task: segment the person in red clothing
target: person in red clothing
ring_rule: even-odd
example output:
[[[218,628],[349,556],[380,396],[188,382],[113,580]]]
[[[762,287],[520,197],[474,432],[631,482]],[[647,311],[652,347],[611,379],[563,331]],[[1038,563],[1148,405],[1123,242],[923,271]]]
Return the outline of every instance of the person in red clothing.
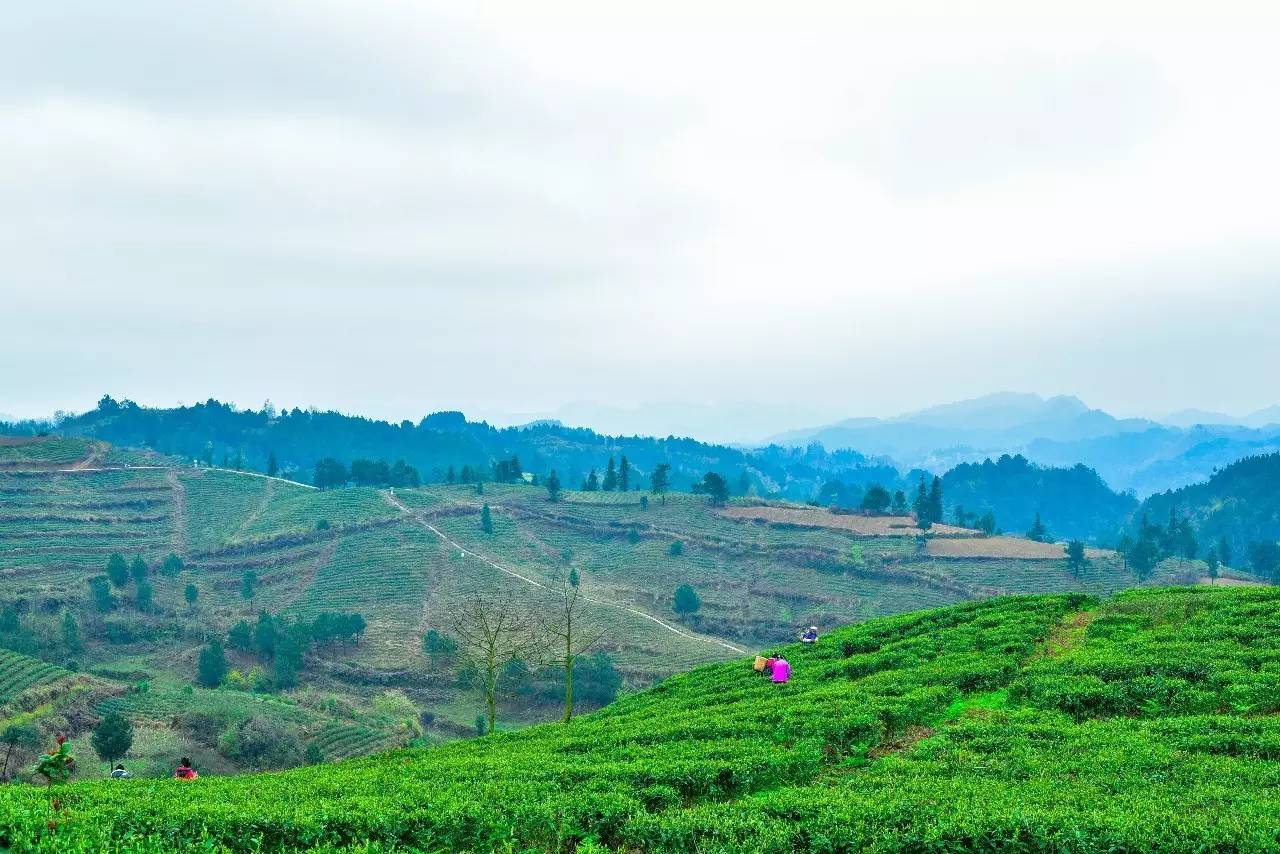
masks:
[[[191,759],[183,757],[174,772],[174,778],[179,779],[194,779],[198,778],[198,774],[191,765]]]

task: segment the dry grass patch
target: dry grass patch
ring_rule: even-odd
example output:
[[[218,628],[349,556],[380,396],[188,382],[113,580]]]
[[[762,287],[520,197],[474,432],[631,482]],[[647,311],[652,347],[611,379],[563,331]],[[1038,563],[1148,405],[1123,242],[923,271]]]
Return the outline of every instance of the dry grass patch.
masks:
[[[726,517],[741,520],[764,520],[768,522],[844,530],[863,536],[917,536],[923,532],[909,516],[871,516],[834,514],[826,509],[761,505],[756,506],[729,506],[719,512]],[[953,526],[938,524],[929,529],[934,535],[949,536],[973,535],[974,531]]]
[[[973,558],[1055,560],[1066,559],[1063,544],[1039,542],[1017,537],[993,536],[995,537],[931,539],[926,545],[925,553],[931,557],[952,558]],[[1088,559],[1112,557],[1114,553],[1104,549],[1086,549]]]

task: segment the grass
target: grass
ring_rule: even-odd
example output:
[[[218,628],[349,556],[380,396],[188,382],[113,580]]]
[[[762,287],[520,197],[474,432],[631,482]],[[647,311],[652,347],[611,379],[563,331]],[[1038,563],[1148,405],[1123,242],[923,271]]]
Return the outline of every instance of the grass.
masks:
[[[705,666],[566,725],[544,725],[482,739],[277,774],[181,782],[79,783],[61,788],[54,803],[43,791],[10,787],[0,792],[0,824],[12,846],[26,850],[153,850],[196,845],[206,850],[410,850],[883,851],[1262,851],[1280,847],[1280,716],[1280,631],[1280,590],[1198,588],[1130,592],[1103,603],[1078,595],[1003,598],[870,621],[828,633],[815,649],[773,648],[794,663],[793,682],[778,687],[751,671],[748,659]],[[1060,625],[1082,611],[1097,612],[1078,645],[1051,657],[1039,655]]]

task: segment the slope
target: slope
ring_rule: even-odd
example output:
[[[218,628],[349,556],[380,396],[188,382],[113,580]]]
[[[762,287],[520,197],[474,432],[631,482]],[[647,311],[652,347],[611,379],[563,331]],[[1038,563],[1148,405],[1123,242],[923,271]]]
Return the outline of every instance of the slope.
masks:
[[[815,649],[779,648],[796,666],[791,684],[770,685],[743,660],[698,669],[566,726],[546,725],[475,741],[272,775],[197,781],[72,784],[51,801],[41,790],[9,788],[0,793],[0,823],[10,846],[32,850],[106,850],[127,841],[134,851],[197,844],[204,850],[460,850],[699,850],[804,851],[997,850],[1150,851],[1271,850],[1280,844],[1274,816],[1280,807],[1280,639],[1280,591],[1188,589],[1131,592],[1104,603],[1078,596],[1006,598],[873,621],[831,633]]]

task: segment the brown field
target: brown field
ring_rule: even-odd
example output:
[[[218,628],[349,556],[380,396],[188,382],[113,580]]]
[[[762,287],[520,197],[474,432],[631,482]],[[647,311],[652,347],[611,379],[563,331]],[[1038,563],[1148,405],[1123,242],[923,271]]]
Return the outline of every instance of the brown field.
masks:
[[[931,539],[927,542],[925,552],[928,556],[948,558],[1008,558],[1031,559],[1065,559],[1064,546],[1059,543],[1043,543],[1021,538],[1002,536],[961,539]],[[1092,559],[1112,556],[1112,551],[1098,549],[1086,549],[1086,557]]]
[[[915,524],[912,517],[844,515],[834,514],[825,509],[813,508],[760,505],[756,506],[733,506],[722,509],[721,513],[730,518],[747,520],[762,519],[771,522],[846,530],[865,536],[916,536],[923,533]],[[944,536],[963,536],[975,534],[971,530],[947,525],[939,524],[932,527],[931,533]]]

